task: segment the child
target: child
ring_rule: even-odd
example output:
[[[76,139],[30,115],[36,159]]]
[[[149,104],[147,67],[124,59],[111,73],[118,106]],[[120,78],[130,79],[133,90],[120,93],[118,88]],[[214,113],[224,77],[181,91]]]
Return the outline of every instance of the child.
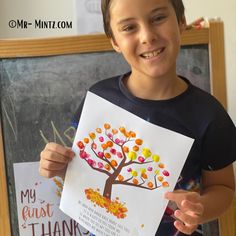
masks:
[[[182,171],[174,192],[168,192],[165,196],[171,203],[167,208],[155,236],[194,235],[201,235],[201,231],[198,226],[218,217],[229,207],[234,195],[234,176],[232,164],[235,160],[236,150],[236,130],[234,124],[220,104],[209,94],[192,85],[186,78],[181,77],[176,74],[176,59],[180,49],[180,37],[186,26],[182,0],[102,0],[102,8],[105,31],[111,42],[113,47],[117,52],[122,54],[131,67],[131,72],[124,75],[101,81],[91,87],[90,91],[123,108],[152,123],[177,132],[195,139],[194,143]],[[40,170],[41,176],[52,177],[56,175],[64,176],[67,164],[75,154],[69,149],[54,143],[49,143],[41,153]],[[75,117],[77,122],[82,109],[82,103]]]

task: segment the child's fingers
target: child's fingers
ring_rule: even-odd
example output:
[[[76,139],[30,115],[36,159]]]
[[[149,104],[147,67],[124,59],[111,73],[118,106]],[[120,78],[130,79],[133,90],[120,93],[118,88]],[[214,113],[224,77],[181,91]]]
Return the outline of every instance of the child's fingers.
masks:
[[[43,176],[49,178],[56,176],[64,177],[68,162],[74,157],[74,155],[73,151],[69,148],[59,145],[55,143],[48,143],[43,150],[40,155],[40,160],[39,173]]]
[[[192,213],[193,212],[189,212],[190,214],[187,213],[185,213],[180,210],[176,210],[174,214],[175,217],[182,222],[187,225],[193,225],[195,226],[199,224],[199,216],[195,214],[191,214]]]
[[[195,215],[199,215],[199,216],[203,214],[204,208],[202,204],[198,201],[194,202],[192,202],[188,200],[183,200],[181,203],[181,208],[180,206],[181,211],[186,212],[190,212]]]
[[[42,159],[40,163],[40,167],[47,170],[51,171],[55,171],[64,169],[67,165],[68,162],[57,162],[49,160],[43,159]]]
[[[174,223],[174,225],[178,231],[179,231],[187,235],[191,235],[197,228],[197,225],[191,225],[185,224],[182,222],[178,220],[177,219]]]
[[[73,158],[75,154],[74,153],[70,148],[62,146],[63,145],[59,145],[55,143],[51,142],[52,143],[49,143],[46,145],[44,150],[46,150],[50,151],[54,153],[57,153],[61,155],[66,157]]]
[[[180,191],[182,192],[177,191],[175,192],[168,192],[165,194],[165,198],[176,203],[179,208],[182,208],[183,206],[184,200],[195,203],[199,203],[200,201],[200,197],[199,193],[194,192]]]
[[[181,232],[186,233],[184,234],[190,235],[195,231],[201,221],[201,217],[203,213],[204,209],[204,208],[200,201],[200,196],[198,193],[192,192],[188,192],[184,191],[186,192],[171,192],[167,193],[165,197],[169,200],[176,202],[177,205],[179,209],[175,211],[174,215],[177,219],[174,224],[177,229]]]
[[[41,160],[46,160],[53,161],[57,162],[66,163],[73,158],[75,154],[74,153],[71,149],[57,144],[55,143],[48,143],[45,147],[43,151],[41,152],[40,156]]]
[[[46,149],[41,152],[40,157],[41,161],[44,161],[45,164],[47,160],[48,161],[49,161],[61,163],[68,163],[71,159],[71,158],[67,156],[69,155],[63,155],[59,153],[51,151],[51,150]]]
[[[52,161],[45,159],[41,158],[39,167],[39,171],[40,175],[44,176],[45,177],[50,178],[56,176],[64,177],[66,169],[67,165],[68,162],[61,163],[59,162]],[[68,161],[68,158],[67,159]]]

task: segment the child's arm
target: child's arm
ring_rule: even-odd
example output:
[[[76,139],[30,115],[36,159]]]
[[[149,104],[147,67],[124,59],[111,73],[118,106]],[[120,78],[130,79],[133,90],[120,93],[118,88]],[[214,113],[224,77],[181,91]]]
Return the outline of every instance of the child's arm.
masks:
[[[235,187],[235,181],[234,176],[233,165],[230,165],[222,169],[215,171],[203,171],[202,176],[202,180],[203,190],[201,195],[193,192],[179,191],[171,193],[170,192],[166,194],[166,199],[176,202],[179,209],[175,211],[175,215],[178,220],[175,221],[175,227],[180,231],[186,234],[191,234],[197,228],[198,224],[201,224],[217,218],[227,210],[231,203],[234,195]]]
[[[74,155],[74,153],[71,149],[55,143],[48,143],[43,150],[40,155],[40,162],[39,173],[43,176],[49,178],[51,178],[55,176],[59,176],[63,178],[64,178],[68,162],[73,159]]]

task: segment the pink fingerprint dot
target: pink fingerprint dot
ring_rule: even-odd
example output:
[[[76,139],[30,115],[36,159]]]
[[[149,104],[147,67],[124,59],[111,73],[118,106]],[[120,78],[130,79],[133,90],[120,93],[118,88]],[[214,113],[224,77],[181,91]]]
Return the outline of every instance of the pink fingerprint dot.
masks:
[[[117,152],[117,156],[120,158],[124,157],[123,156],[121,152]]]
[[[104,153],[102,152],[98,152],[98,154],[99,158],[103,158],[104,157]]]
[[[144,157],[140,156],[138,158],[139,162],[143,163],[145,161]]]
[[[168,171],[166,170],[165,170],[162,172],[164,176],[169,176],[170,175]]]
[[[104,141],[104,139],[101,135],[101,137],[99,137],[99,141],[102,142]]]
[[[120,144],[124,144],[125,141],[124,140],[120,140]]]
[[[80,153],[80,157],[83,159],[86,159],[88,156],[86,152],[85,151],[81,151]]]
[[[99,162],[98,163],[98,166],[101,170],[104,166],[103,163]]]
[[[111,147],[110,151],[114,156],[116,153],[116,149],[112,148]]]
[[[88,159],[87,161],[90,166],[92,166],[94,163],[95,162],[91,159]]]
[[[120,143],[120,139],[116,138],[115,141],[116,144],[119,144]]]

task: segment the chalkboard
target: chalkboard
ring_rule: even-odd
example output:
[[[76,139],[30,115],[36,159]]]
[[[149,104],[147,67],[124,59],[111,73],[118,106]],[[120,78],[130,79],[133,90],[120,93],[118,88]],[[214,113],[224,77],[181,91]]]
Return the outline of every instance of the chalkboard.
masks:
[[[39,155],[44,146],[46,141],[55,141],[70,146],[72,141],[75,130],[69,125],[74,112],[85,94],[87,89],[96,81],[129,71],[129,67],[120,54],[115,53],[108,48],[108,50],[93,52],[90,50],[71,54],[61,53],[49,53],[49,56],[36,56],[28,55],[3,58],[0,60],[1,100],[1,110],[2,136],[4,140],[4,145],[6,177],[8,186],[8,198],[10,213],[11,236],[18,236],[18,229],[13,169],[13,163],[35,161],[39,160]],[[178,74],[185,76],[194,84],[205,90],[214,94],[212,90],[212,63],[209,46],[209,41],[191,43],[186,40],[187,43],[182,45],[180,54],[177,63],[177,70]],[[193,31],[192,37],[200,33],[196,31]],[[218,236],[218,228],[215,221],[217,234],[213,234]],[[221,67],[223,71],[224,74],[224,67]],[[222,102],[225,103],[224,97]]]

